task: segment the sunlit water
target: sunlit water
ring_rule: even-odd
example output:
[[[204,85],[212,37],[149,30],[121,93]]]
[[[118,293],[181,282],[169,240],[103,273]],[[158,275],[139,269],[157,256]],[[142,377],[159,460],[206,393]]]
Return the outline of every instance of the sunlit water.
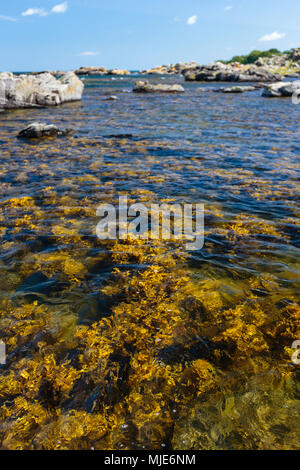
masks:
[[[10,308],[38,305],[56,318],[40,330],[31,328],[35,320],[30,317],[15,330],[5,320],[14,313],[4,312],[1,326],[4,339],[14,337],[8,344],[8,364],[2,368],[4,376],[15,371],[10,383],[20,380],[20,367],[31,371],[28,361],[41,361],[36,344],[48,343],[43,360],[53,353],[57,364],[70,360],[70,365],[79,371],[77,353],[89,347],[71,343],[71,339],[81,327],[87,336],[94,322],[99,322],[96,328],[111,328],[98,348],[109,349],[98,372],[95,364],[74,378],[63,376],[71,385],[55,399],[43,395],[40,384],[28,394],[26,406],[15,402],[25,391],[0,392],[2,403],[3,422],[8,422],[8,428],[0,428],[3,448],[157,448],[192,449],[299,448],[298,366],[291,364],[292,342],[300,338],[299,324],[300,272],[299,249],[299,152],[300,148],[299,117],[300,108],[287,99],[263,99],[260,90],[242,94],[225,94],[198,90],[218,86],[213,84],[184,83],[185,94],[134,94],[131,89],[138,76],[120,78],[102,77],[86,78],[83,101],[54,108],[12,111],[0,113],[1,177],[0,194],[1,248],[0,265],[1,299],[13,301]],[[175,277],[188,276],[189,291],[168,291],[163,301],[180,307],[180,315],[168,308],[173,330],[158,338],[146,321],[140,333],[147,348],[143,349],[136,340],[130,345],[115,318],[125,301],[124,311],[136,302],[135,293],[116,293],[122,282],[115,278],[114,269],[127,270],[132,284],[145,269],[160,263],[155,257],[149,261],[143,251],[128,256],[126,245],[114,247],[96,240],[97,206],[103,202],[116,203],[119,195],[126,195],[133,202],[205,203],[205,247],[200,251],[185,253],[182,247],[163,242],[158,258],[180,251],[182,262],[166,267]],[[17,133],[31,121],[41,121],[74,130],[74,135],[63,138],[29,141],[17,139]],[[39,403],[51,416],[24,431],[17,419],[31,420],[33,403]],[[86,427],[75,437],[72,425],[66,430],[57,416],[57,411],[77,423],[87,419]],[[199,337],[212,349],[225,349],[226,359],[190,346]],[[183,82],[181,77],[149,77],[154,82]],[[89,427],[96,426],[105,417],[103,434],[91,434]],[[154,312],[145,301],[148,321]],[[47,328],[56,339],[47,343]],[[162,374],[170,374],[158,380],[157,365]],[[187,306],[192,295],[197,305]],[[143,305],[143,293],[139,293],[138,302]],[[117,95],[117,101],[108,100],[109,95]],[[84,414],[70,418],[73,411]],[[67,341],[57,349],[53,344]],[[150,279],[149,290],[157,281]],[[158,319],[156,331],[163,328]],[[140,363],[140,377],[135,371]],[[169,386],[159,385],[161,379]],[[58,427],[62,437],[57,439]]]

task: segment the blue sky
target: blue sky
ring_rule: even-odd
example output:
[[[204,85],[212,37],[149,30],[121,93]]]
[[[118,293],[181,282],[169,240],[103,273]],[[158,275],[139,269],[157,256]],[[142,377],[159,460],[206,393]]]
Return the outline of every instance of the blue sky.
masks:
[[[163,64],[194,60],[201,63],[207,63],[217,59],[226,59],[238,54],[247,53],[254,49],[267,49],[274,47],[283,50],[293,47],[300,47],[300,0],[195,0],[67,0],[0,0],[0,70],[22,71],[52,69],[70,69],[80,66],[100,65],[133,69],[140,69]]]

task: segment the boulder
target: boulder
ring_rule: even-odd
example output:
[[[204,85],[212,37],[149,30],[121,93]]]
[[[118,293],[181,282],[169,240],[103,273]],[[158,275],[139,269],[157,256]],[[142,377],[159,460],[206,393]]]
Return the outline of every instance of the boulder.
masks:
[[[185,91],[183,87],[181,85],[177,84],[151,84],[147,81],[143,81],[141,80],[136,82],[134,87],[133,92],[142,93],[151,93],[155,92],[170,93],[178,93],[183,92]]]
[[[66,102],[81,100],[84,86],[80,80],[73,72],[69,72],[56,79],[51,73],[44,73],[37,75],[15,75],[11,73],[0,73],[0,108],[8,109],[19,108],[29,108],[34,107],[59,105]]]
[[[290,82],[281,82],[273,84],[271,84],[265,87],[262,93],[263,98],[264,97],[289,97],[293,96],[294,93],[298,93],[300,97],[300,80],[296,80],[298,81]]]
[[[18,137],[21,138],[25,138],[29,139],[33,138],[50,137],[65,136],[73,132],[69,129],[62,130],[53,125],[48,125],[44,123],[34,122],[19,132]]]

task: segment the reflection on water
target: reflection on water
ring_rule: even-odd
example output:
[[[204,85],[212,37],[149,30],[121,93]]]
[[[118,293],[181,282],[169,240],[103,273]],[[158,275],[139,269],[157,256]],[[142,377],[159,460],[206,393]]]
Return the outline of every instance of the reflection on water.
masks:
[[[0,202],[0,273],[2,305],[0,315],[1,337],[7,346],[7,365],[1,367],[0,400],[0,438],[4,449],[159,449],[276,449],[299,448],[299,366],[291,364],[292,342],[300,338],[299,277],[299,108],[286,99],[263,99],[258,92],[233,95],[197,91],[199,84],[185,83],[186,93],[178,95],[143,95],[130,93],[135,77],[117,78],[85,78],[84,101],[51,109],[23,110],[0,114],[1,169]],[[205,246],[201,251],[187,254],[175,243],[101,242],[95,237],[96,207],[103,202],[116,203],[121,194],[127,194],[131,202],[205,203]],[[32,142],[17,140],[16,135],[27,123],[37,120],[75,129],[75,136]],[[104,99],[112,94],[118,97],[114,102]],[[165,82],[182,79],[166,77]]]

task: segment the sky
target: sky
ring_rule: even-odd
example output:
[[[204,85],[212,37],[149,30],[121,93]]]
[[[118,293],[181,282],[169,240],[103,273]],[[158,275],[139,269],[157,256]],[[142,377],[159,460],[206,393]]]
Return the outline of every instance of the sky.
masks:
[[[295,47],[300,47],[300,0],[192,0],[67,0],[0,0],[0,70],[12,71],[68,70],[83,66],[91,66],[95,65],[136,70],[183,61],[195,61],[204,64],[220,59],[228,59],[235,55],[245,54],[254,49],[264,50],[274,48],[285,50]]]

